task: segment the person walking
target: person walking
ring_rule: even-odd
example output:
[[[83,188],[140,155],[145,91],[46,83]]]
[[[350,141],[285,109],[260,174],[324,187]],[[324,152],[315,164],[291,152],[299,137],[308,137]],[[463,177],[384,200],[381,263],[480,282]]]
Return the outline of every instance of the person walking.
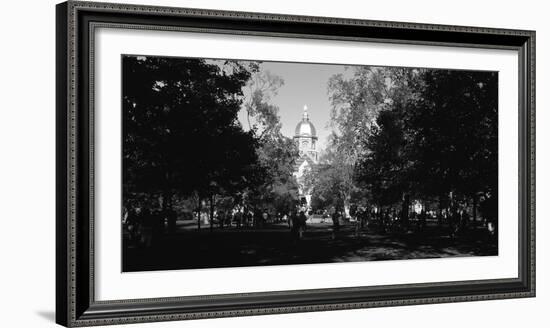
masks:
[[[136,208],[127,212],[126,225],[129,235],[129,240],[138,245],[141,241],[141,226],[143,219],[142,214],[143,214],[140,207],[136,207]]]
[[[299,239],[302,239],[303,237],[304,232],[306,228],[306,224],[307,218],[304,212],[305,211],[301,211],[299,217],[299,228],[298,226]]]
[[[151,212],[149,209],[144,209],[142,212],[141,225],[140,230],[141,240],[141,244],[147,248],[151,247],[153,235],[153,228],[154,224]]]
[[[332,230],[332,239],[335,240],[340,229],[340,224],[339,220],[340,218],[340,214],[338,209],[336,209],[332,215],[332,221],[333,225]]]
[[[270,220],[268,211],[269,210],[265,209],[264,210],[262,213],[262,226],[264,226],[268,224]]]
[[[449,222],[449,234],[450,238],[455,238],[458,234],[460,230],[460,214],[457,208],[453,208],[452,211]]]
[[[217,217],[220,229],[223,230],[224,226],[225,216],[225,212],[222,210],[220,210]]]
[[[426,223],[427,215],[425,210],[423,208],[419,216],[419,221],[418,219],[420,231],[424,231],[424,230],[426,227]]]
[[[300,238],[300,219],[298,214],[296,210],[293,210],[290,216],[290,224],[291,238],[293,243],[296,243]]]
[[[172,208],[169,208],[164,210],[164,215],[166,218],[168,227],[168,231],[173,234],[176,230],[177,219],[177,215],[176,211]]]
[[[237,228],[241,228],[242,218],[242,214],[240,210],[241,209],[237,209],[237,210],[234,215],[234,219]]]

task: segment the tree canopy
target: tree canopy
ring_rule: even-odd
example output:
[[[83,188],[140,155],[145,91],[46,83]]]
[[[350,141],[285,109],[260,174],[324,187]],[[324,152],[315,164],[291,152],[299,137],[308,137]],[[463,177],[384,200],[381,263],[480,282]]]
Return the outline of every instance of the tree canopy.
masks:
[[[241,188],[246,184],[250,167],[257,161],[256,146],[258,142],[253,133],[244,131],[236,118],[243,99],[242,89],[256,68],[232,61],[226,63],[223,67],[198,59],[153,57],[125,56],[123,60],[123,82],[124,186],[128,193],[162,194],[168,199],[175,193],[188,196],[196,192],[203,195]]]
[[[140,194],[150,198],[162,198],[164,206],[171,206],[173,196],[177,195],[181,199],[191,198],[202,199],[209,198],[213,205],[215,195],[224,196],[216,201],[226,207],[230,197],[234,204],[261,206],[286,211],[297,202],[298,188],[292,173],[297,150],[291,139],[281,135],[280,110],[269,102],[284,81],[278,76],[267,71],[260,71],[260,62],[230,61],[219,61],[191,58],[175,58],[140,56],[123,56],[123,78],[124,192],[128,195],[127,200],[137,200]],[[244,128],[238,119],[239,111],[245,109],[249,126]]]
[[[353,187],[365,190],[361,197],[368,194],[369,202],[377,206],[391,206],[411,197],[425,201],[435,198],[476,202],[480,192],[487,199],[496,199],[498,176],[498,92],[498,74],[493,72],[377,67],[354,67],[351,74],[335,75],[329,83],[329,92],[333,106],[332,121],[336,131],[330,147],[346,158],[348,163],[353,166]],[[341,166],[341,161],[334,164]]]

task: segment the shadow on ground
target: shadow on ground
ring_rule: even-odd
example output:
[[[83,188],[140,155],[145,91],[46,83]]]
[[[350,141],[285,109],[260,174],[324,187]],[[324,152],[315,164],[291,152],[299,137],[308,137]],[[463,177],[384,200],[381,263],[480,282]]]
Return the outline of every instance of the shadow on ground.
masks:
[[[269,265],[298,264],[410,259],[497,255],[498,250],[496,241],[489,238],[484,228],[473,228],[454,238],[449,237],[445,227],[428,227],[420,232],[383,233],[374,229],[362,230],[357,234],[353,225],[344,225],[334,240],[331,226],[327,224],[309,225],[301,241],[295,241],[287,226],[280,224],[266,227],[262,229],[239,229],[234,227],[222,229],[217,228],[212,231],[207,227],[200,230],[182,226],[174,233],[165,233],[157,237],[150,248],[141,247],[125,240],[123,247],[123,272],[180,269],[233,267]]]

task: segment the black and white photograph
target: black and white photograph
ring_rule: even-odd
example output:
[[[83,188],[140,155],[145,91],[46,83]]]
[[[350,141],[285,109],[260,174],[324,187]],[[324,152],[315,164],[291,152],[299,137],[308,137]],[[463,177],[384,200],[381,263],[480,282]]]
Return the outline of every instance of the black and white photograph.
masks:
[[[122,55],[122,272],[162,270],[392,260],[434,259],[498,255],[498,72],[414,67],[393,67],[156,56],[145,54]]]
[[[4,2],[2,14],[2,97],[0,187],[2,195],[1,257],[2,327],[271,328],[334,328],[339,326],[449,328],[547,328],[550,299],[550,237],[550,206],[544,206],[550,195],[550,128],[550,77],[550,23],[546,2],[530,0],[515,2],[464,0],[459,2],[388,0],[384,1],[124,0],[32,0]]]

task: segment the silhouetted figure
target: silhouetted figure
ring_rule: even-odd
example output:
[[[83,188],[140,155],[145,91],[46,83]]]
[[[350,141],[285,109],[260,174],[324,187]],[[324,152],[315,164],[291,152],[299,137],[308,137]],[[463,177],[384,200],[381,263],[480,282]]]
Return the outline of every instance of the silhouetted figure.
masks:
[[[425,229],[426,225],[426,213],[424,209],[423,208],[419,216],[418,217],[419,227],[422,232]]]
[[[339,234],[340,226],[340,221],[339,223],[340,217],[340,212],[337,210],[336,209],[332,215],[333,230],[332,231],[332,238],[333,240],[336,239],[338,232]]]
[[[408,208],[404,207],[399,213],[400,227],[402,231],[407,232],[411,226],[412,222],[412,220],[416,220],[417,219],[417,215],[415,212],[411,213],[409,213]]]
[[[299,215],[299,221],[298,219],[299,228],[298,226],[299,238],[301,239],[303,236],[304,232],[306,229],[306,224],[307,218],[304,212],[305,211],[301,211]]]
[[[168,227],[168,231],[171,233],[175,232],[176,228],[177,215],[176,211],[172,208],[165,210],[165,215],[167,222]]]
[[[147,248],[151,247],[153,234],[153,228],[154,224],[153,222],[154,220],[151,213],[148,209],[143,209],[145,210],[142,210],[140,230],[141,240],[141,244]]]
[[[236,211],[238,212],[234,213],[234,217],[233,218],[236,224],[236,227],[239,228],[241,227],[242,221],[242,215],[243,215],[240,211]]]
[[[262,214],[262,226],[263,226],[269,222],[269,214],[267,209],[264,209],[263,213]]]
[[[247,227],[251,227],[254,226],[254,220],[252,214],[248,208],[246,208],[243,212],[242,216],[243,226]]]
[[[368,212],[366,209],[362,208],[361,209],[358,216],[359,222],[359,227],[360,229],[364,229],[367,225],[368,219]]]
[[[389,211],[387,210],[385,210],[380,213],[380,220],[381,228],[383,233],[387,232],[390,222],[390,218]]]
[[[225,225],[230,228],[232,223],[232,215],[231,211],[226,211],[225,214]]]
[[[498,237],[498,232],[499,228],[498,219],[498,195],[493,195],[492,197],[484,198],[480,203],[480,210],[487,228],[488,233],[490,238],[495,242]]]
[[[235,217],[234,219],[235,213],[231,211],[232,212],[228,212],[227,219],[229,228],[230,227],[231,227],[235,221]]]
[[[468,213],[464,210],[463,209],[460,219],[461,227],[463,230],[466,229],[469,223],[469,217]]]
[[[157,211],[157,212],[151,215],[152,225],[152,245],[158,245],[162,238],[162,234],[164,233],[165,221],[165,217],[163,212],[161,211]]]
[[[450,232],[449,234],[451,238],[452,238],[456,237],[459,231],[460,227],[460,217],[461,217],[457,209],[453,209],[451,215],[449,219],[449,228]]]
[[[292,240],[293,242],[297,242],[300,238],[300,220],[299,216],[296,211],[292,211],[292,212],[289,219]]]
[[[222,228],[223,230],[225,218],[225,214],[224,211],[219,211],[218,214],[218,222],[221,230]]]
[[[129,234],[129,239],[133,242],[140,242],[141,232],[141,227],[143,212],[142,214],[141,208],[138,207],[133,210],[128,211],[128,215],[126,219],[126,228]]]
[[[255,226],[258,228],[261,228],[262,226],[262,214],[260,210],[256,209],[254,211],[253,217]]]
[[[444,219],[444,217],[442,211],[440,210],[437,215],[437,222],[439,227],[441,227],[443,223]]]

